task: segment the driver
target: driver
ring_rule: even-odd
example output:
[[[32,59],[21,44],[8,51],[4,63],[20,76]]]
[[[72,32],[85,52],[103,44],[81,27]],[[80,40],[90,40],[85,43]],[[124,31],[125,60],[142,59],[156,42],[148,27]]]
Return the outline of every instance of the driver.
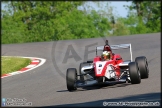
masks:
[[[104,61],[112,59],[111,58],[111,56],[110,51],[103,51],[102,56],[102,57]]]
[[[105,44],[102,55],[103,60],[109,60],[113,58],[113,54],[110,46],[108,43],[108,39],[107,41],[106,39]]]

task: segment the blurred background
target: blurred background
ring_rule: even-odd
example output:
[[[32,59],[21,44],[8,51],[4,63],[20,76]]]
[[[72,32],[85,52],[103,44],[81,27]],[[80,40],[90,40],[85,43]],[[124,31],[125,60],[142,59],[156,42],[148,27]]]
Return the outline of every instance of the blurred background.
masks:
[[[91,38],[100,37],[117,36],[137,34],[141,34],[161,32],[161,5],[160,1],[139,1],[135,0],[131,1],[120,1],[122,2],[116,1],[112,2],[108,1],[35,1],[29,0],[31,1],[1,1],[1,15],[2,27],[1,25],[2,44],[17,43],[37,42],[52,41],[63,40],[76,39]]]

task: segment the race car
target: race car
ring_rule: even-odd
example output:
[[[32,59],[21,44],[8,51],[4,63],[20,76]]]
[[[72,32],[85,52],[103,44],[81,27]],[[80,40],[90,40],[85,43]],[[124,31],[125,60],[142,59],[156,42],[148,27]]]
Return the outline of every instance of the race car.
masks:
[[[126,44],[112,45],[108,45],[108,40],[106,40],[105,45],[96,47],[96,55],[93,60],[94,61],[89,61],[80,63],[79,70],[79,74],[77,73],[77,69],[75,68],[68,68],[66,74],[66,82],[68,91],[74,91],[78,89],[76,88],[90,86],[102,83],[109,84],[128,83],[135,84],[139,84],[141,83],[141,79],[148,78],[149,76],[149,71],[147,59],[145,56],[136,57],[135,60],[136,61],[133,61],[132,56],[132,51],[131,44]],[[124,49],[128,49],[129,47],[130,51],[131,60],[128,60],[124,61],[120,54],[116,54],[112,53],[112,50]],[[100,51],[105,51],[103,50],[107,50],[111,52],[112,58],[109,60],[104,60],[103,61],[102,56],[98,55],[99,50]]]

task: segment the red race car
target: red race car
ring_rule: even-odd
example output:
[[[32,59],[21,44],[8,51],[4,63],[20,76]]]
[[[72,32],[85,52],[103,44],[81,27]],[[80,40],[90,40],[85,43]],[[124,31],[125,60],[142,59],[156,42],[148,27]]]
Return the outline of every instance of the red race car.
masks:
[[[71,91],[77,90],[78,87],[81,87],[90,86],[102,83],[108,84],[113,83],[113,84],[122,83],[127,83],[137,84],[141,83],[141,79],[150,77],[149,76],[149,71],[148,64],[147,60],[145,56],[136,57],[134,62],[132,58],[132,53],[131,44],[110,45],[108,45],[108,40],[106,40],[104,46],[100,46],[96,47],[96,57],[94,57],[93,61],[89,61],[81,63],[80,62],[79,72],[79,76],[77,73],[77,69],[75,68],[69,68],[67,69],[66,78],[67,88],[70,92]],[[116,54],[112,53],[112,50],[123,49],[128,49],[129,47],[130,51],[131,60],[128,60],[124,61],[121,56],[120,54]],[[102,50],[102,54],[98,56],[98,52]]]

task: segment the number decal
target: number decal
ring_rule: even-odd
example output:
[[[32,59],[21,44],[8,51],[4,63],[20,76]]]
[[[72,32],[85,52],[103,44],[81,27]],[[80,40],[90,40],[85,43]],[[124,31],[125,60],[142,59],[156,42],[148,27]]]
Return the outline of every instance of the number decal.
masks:
[[[99,67],[102,67],[102,64],[99,64]]]

